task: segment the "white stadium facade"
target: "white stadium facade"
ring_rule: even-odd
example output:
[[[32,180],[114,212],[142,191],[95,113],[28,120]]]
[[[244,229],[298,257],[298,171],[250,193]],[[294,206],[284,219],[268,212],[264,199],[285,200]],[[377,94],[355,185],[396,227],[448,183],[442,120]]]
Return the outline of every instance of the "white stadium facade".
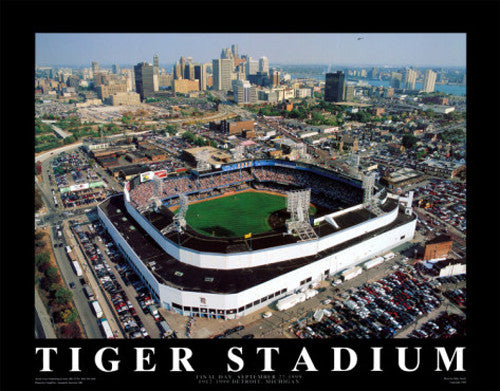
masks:
[[[412,195],[406,198],[388,193],[379,183],[373,183],[367,189],[363,180],[304,163],[275,160],[253,160],[244,162],[227,164],[207,173],[200,173],[195,170],[177,177],[168,176],[162,172],[144,174],[125,184],[123,193],[110,197],[98,206],[98,216],[121,251],[161,306],[184,315],[232,319],[250,314],[289,294],[369,260],[412,239],[414,235],[417,219],[411,208]],[[245,238],[216,238],[200,234],[187,225],[175,227],[175,216],[168,208],[179,203],[181,198],[201,200],[248,188],[273,190],[279,192],[309,188],[313,205],[323,204],[328,212],[314,217],[308,223],[313,235],[306,238],[282,230],[253,236],[250,248]]]

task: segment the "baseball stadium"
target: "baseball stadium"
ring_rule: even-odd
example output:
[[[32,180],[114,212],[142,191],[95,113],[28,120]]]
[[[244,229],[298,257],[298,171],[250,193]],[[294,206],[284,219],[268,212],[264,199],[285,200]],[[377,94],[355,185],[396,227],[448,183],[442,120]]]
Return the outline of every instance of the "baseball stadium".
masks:
[[[265,159],[223,164],[219,168],[206,171],[192,170],[181,175],[169,175],[164,171],[144,173],[125,184],[123,193],[110,197],[98,206],[99,217],[121,251],[161,305],[182,315],[232,319],[247,315],[289,294],[362,263],[413,238],[417,219],[411,208],[412,194],[406,197],[391,194],[370,175],[351,176],[301,162]]]

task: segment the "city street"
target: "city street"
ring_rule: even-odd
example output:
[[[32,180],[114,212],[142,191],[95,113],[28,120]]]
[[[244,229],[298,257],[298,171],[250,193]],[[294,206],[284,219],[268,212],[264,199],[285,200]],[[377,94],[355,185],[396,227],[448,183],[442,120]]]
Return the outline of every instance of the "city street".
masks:
[[[65,245],[61,247],[53,248],[55,258],[65,286],[73,292],[73,300],[80,317],[85,336],[88,338],[102,338],[102,334],[99,328],[96,317],[92,311],[90,304],[82,289],[80,278],[76,275],[66,254],[65,247],[68,243],[64,240],[54,240],[57,236],[57,231],[55,227],[49,227],[48,232],[52,243],[61,242]],[[76,288],[72,289],[69,286],[70,282],[74,284]]]

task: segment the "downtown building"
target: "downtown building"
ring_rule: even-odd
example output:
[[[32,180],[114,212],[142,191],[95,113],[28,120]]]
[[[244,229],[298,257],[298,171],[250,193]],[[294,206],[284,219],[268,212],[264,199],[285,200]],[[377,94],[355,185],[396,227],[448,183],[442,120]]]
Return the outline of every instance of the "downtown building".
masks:
[[[345,74],[340,71],[333,73],[327,73],[325,79],[325,85],[324,100],[328,102],[339,102],[344,100],[345,92]]]
[[[407,68],[405,71],[405,73],[403,85],[403,89],[410,90],[415,90],[415,86],[417,77],[417,73],[415,70]]]
[[[154,76],[153,67],[150,63],[142,62],[134,66],[135,83],[136,87],[136,92],[141,96],[141,101],[154,95]]]
[[[231,84],[232,80],[233,60],[232,58],[226,59],[220,58],[222,59],[214,59],[212,62],[213,84],[213,89],[221,91],[227,91],[231,90],[232,85]]]
[[[255,86],[252,86],[248,80],[235,80],[232,82],[233,88],[234,99],[237,104],[250,104],[257,103],[257,90]]]
[[[427,70],[424,75],[422,91],[428,93],[433,92],[435,87],[436,75],[436,73],[431,70]]]
[[[198,80],[199,82],[199,91],[203,91],[207,89],[207,64],[195,64],[194,67],[194,79]]]

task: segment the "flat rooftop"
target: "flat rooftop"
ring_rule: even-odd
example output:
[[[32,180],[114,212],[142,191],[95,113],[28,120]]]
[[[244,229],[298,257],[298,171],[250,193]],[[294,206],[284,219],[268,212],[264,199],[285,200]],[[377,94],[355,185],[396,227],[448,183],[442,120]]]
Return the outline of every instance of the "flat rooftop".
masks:
[[[313,256],[297,258],[285,261],[257,267],[232,270],[206,269],[193,266],[180,262],[165,252],[139,225],[126,211],[122,194],[111,197],[98,206],[105,214],[143,262],[161,283],[182,290],[222,294],[228,294],[240,292],[321,259],[329,255],[413,220],[415,216],[408,216],[400,212],[397,219],[392,223],[384,227],[323,251]],[[188,233],[177,236],[177,232],[167,236],[176,243],[179,238],[182,246],[188,240],[193,246],[201,239],[201,235],[195,237]],[[325,230],[329,227],[333,233],[333,228],[327,223],[322,225]],[[208,244],[201,240],[201,247]],[[255,240],[254,240],[252,246],[255,250]],[[322,228],[321,235],[326,235]]]

